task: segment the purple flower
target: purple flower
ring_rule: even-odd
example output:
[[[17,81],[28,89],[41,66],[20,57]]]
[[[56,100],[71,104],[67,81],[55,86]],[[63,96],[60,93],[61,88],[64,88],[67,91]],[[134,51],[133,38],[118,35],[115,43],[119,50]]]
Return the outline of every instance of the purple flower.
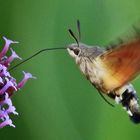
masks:
[[[9,114],[13,114],[18,115],[17,111],[16,113],[16,108],[14,107],[12,103],[11,96],[17,91],[22,88],[27,81],[31,78],[36,78],[29,73],[27,73],[23,72],[24,76],[24,78],[18,83],[17,83],[15,78],[11,76],[9,72],[8,73],[8,68],[13,60],[16,58],[21,59],[10,47],[11,44],[19,43],[15,41],[12,41],[4,37],[2,38],[5,40],[5,44],[3,49],[0,53],[0,128],[2,128],[8,125],[14,127],[16,127],[15,126],[10,118]],[[6,53],[9,49],[10,48],[12,53],[10,57],[5,56]]]

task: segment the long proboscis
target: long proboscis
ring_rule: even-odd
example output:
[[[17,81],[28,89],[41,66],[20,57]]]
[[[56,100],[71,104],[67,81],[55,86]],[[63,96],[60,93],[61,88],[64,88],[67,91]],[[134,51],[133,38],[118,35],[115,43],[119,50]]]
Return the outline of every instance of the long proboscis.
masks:
[[[68,49],[65,47],[58,47],[56,48],[46,48],[41,50],[37,52],[31,56],[27,58],[21,62],[10,68],[9,71],[11,71],[17,67],[21,65],[27,61],[33,58],[43,52],[48,51],[61,50]]]

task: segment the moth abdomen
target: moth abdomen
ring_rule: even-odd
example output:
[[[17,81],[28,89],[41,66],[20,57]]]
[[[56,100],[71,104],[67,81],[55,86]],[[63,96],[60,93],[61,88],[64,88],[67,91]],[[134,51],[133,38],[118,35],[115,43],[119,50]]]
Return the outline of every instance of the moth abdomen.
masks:
[[[130,120],[137,124],[140,123],[140,113],[139,112],[135,112],[134,111],[133,116],[130,116]]]
[[[115,101],[118,103],[122,104],[122,105],[129,115],[131,121],[133,121],[135,123],[140,123],[140,107],[138,101],[138,96],[137,98],[136,92],[132,85],[131,84],[127,84],[129,85],[125,86],[126,89],[125,90],[122,94],[121,92],[119,97],[118,95],[115,97]]]

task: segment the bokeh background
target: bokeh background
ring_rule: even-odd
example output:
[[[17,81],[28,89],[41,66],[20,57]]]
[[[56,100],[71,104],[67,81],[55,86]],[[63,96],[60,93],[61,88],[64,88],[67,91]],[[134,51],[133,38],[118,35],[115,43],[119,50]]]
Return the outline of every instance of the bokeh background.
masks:
[[[135,140],[139,139],[140,135],[140,125],[136,125],[130,122],[128,116],[121,106],[117,105],[114,109],[103,101],[98,92],[94,89],[80,72],[73,60],[65,50],[57,52],[45,52],[28,62],[12,71],[12,75],[16,76],[19,81],[22,77],[22,71],[24,70],[30,72],[37,77],[37,80],[30,80],[26,86],[13,97],[13,101],[19,113],[19,116],[11,116],[17,128],[6,127],[0,130],[0,139],[3,140],[26,140],[101,140],[116,140],[120,139]],[[140,0],[118,0],[116,1],[110,0],[32,0],[0,0],[0,37],[5,36],[9,38],[21,42],[12,47],[22,58],[26,58],[40,49],[54,47],[63,47],[75,41],[70,36],[66,30],[71,27],[73,31],[76,31],[76,21],[78,18],[81,22],[82,42],[92,45],[95,44],[102,46],[106,45],[125,31],[136,21],[140,18]],[[140,78],[136,78],[133,82],[138,93],[140,93]],[[3,41],[1,37],[0,45],[3,46]],[[13,65],[19,62],[18,59]]]

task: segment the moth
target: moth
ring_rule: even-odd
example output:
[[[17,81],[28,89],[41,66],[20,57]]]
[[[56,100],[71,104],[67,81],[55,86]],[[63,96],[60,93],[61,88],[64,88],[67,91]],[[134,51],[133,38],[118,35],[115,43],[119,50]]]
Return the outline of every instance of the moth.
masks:
[[[140,35],[138,31],[138,29],[134,28],[136,32],[136,36],[134,38],[124,42],[123,41],[115,46],[116,47],[103,48],[99,46],[90,46],[79,42],[79,41],[71,30],[72,29],[68,30],[75,39],[77,43],[71,44],[67,47],[68,52],[70,56],[74,58],[77,65],[79,66],[80,70],[90,82],[99,92],[101,95],[103,94],[108,96],[114,100],[118,103],[122,104],[123,108],[127,111],[131,120],[135,123],[140,123],[140,109],[138,101],[138,98],[135,90],[130,82],[132,80],[139,74],[140,70]],[[79,35],[79,39],[80,37],[80,23],[78,20],[77,24]]]
[[[26,59],[21,62],[10,69],[8,70],[10,71],[39,54],[45,51],[56,50],[67,50],[69,54],[75,61],[78,66],[79,66],[80,70],[90,82],[98,91],[105,101],[109,103],[104,96],[105,95],[106,95],[116,101],[116,103],[121,104],[122,104],[123,108],[126,110],[129,115],[130,119],[136,124],[140,123],[140,108],[139,106],[137,94],[133,86],[130,82],[132,80],[140,73],[140,33],[137,28],[134,28],[135,32],[135,37],[132,38],[127,41],[122,41],[114,47],[104,48],[101,47],[96,45],[94,46],[87,45],[80,42],[81,33],[80,30],[80,23],[78,19],[77,24],[77,25],[79,37],[77,38],[75,34],[73,33],[71,29],[69,29],[69,31],[73,38],[75,39],[76,43],[71,44],[66,47],[54,48],[49,48],[43,49]]]

